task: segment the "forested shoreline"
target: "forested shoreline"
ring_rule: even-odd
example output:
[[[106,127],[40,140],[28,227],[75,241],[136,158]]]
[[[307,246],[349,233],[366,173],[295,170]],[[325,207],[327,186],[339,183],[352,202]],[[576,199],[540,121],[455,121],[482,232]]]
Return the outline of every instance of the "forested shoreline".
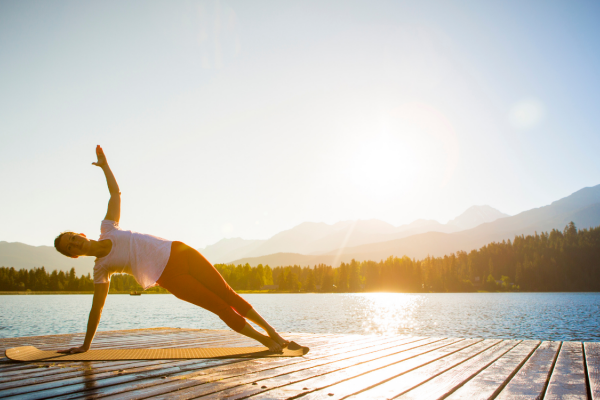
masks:
[[[549,292],[558,291],[600,291],[600,227],[578,230],[571,222],[565,229],[527,236],[517,236],[512,240],[491,243],[469,253],[462,251],[442,257],[428,257],[421,260],[393,257],[378,262],[370,261],[343,263],[337,268],[321,264],[311,267],[292,266],[280,267],[216,264],[215,266],[231,286],[237,290],[256,290],[267,289],[282,292],[313,292],[336,293],[361,292],[446,292],[505,291]],[[93,280],[89,274],[77,277],[74,270],[49,272],[43,267],[30,270],[0,267],[0,291],[93,291]],[[112,275],[110,287],[111,292],[138,291],[143,290],[130,275]],[[164,289],[156,287],[149,291],[167,293]]]

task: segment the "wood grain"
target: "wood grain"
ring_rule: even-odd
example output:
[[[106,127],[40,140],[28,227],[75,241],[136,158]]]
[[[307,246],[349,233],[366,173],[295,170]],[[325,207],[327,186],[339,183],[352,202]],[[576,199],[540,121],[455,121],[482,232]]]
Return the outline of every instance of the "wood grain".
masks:
[[[574,400],[587,400],[587,391],[584,368],[583,348],[581,342],[563,342],[551,377],[549,383],[544,399],[551,400],[565,399]]]
[[[434,400],[441,399],[446,397],[478,373],[486,368],[517,345],[519,341],[508,340],[499,343],[492,347],[441,374],[436,376],[430,380],[414,389],[399,397],[400,399],[411,400],[427,399]]]
[[[592,400],[600,400],[600,343],[596,342],[586,342],[584,345],[585,356],[587,371],[589,387]]]
[[[351,395],[367,388],[375,386],[392,378],[401,375],[454,353],[477,344],[482,339],[447,339],[442,341],[401,353],[394,357],[385,357],[363,365],[357,365],[335,374],[324,375],[301,383],[307,388],[305,398],[311,399],[316,398],[327,398],[338,399]],[[267,393],[257,398],[285,398],[289,394],[303,386],[296,385],[287,385],[271,393]]]
[[[460,351],[451,354],[420,367],[400,376],[395,377],[350,397],[354,399],[386,399],[396,397],[413,389],[435,377],[484,352],[488,349],[498,344],[501,340],[493,339],[481,341]]]
[[[559,342],[542,342],[533,354],[499,394],[497,400],[528,399],[541,399],[553,368],[561,343]]]
[[[495,397],[500,391],[512,378],[539,345],[540,341],[524,341],[508,352],[463,385],[457,390],[446,398],[450,400],[466,399],[470,400],[487,400]]]

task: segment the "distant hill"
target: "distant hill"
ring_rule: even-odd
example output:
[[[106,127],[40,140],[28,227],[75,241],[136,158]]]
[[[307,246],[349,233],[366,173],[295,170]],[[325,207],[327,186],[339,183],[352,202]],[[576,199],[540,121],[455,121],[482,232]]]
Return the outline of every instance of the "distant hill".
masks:
[[[215,244],[199,250],[213,263],[225,263],[244,258],[251,258],[280,253],[295,253],[309,255],[325,254],[341,247],[350,247],[393,240],[427,232],[440,232],[449,233],[456,232],[508,216],[489,206],[472,206],[447,224],[442,224],[436,221],[419,219],[409,224],[396,227],[386,222],[377,219],[349,221],[344,221],[333,224],[306,222],[279,233],[267,240],[246,240],[239,238],[223,239]]]
[[[429,256],[441,256],[462,250],[468,252],[481,247],[491,242],[512,239],[517,235],[524,235],[556,229],[562,230],[572,220],[579,229],[600,226],[600,185],[582,189],[565,198],[556,201],[546,206],[526,211],[511,217],[500,218],[494,221],[484,223],[474,228],[454,233],[434,232],[421,233],[397,239],[337,249],[318,256],[295,254],[260,257],[244,258],[233,261],[234,264],[245,264],[256,265],[260,263],[272,266],[283,265],[312,265],[320,263],[330,263],[332,259],[347,262],[352,259],[361,260],[380,260],[392,256],[407,256],[419,259]],[[267,263],[275,258],[279,264]]]
[[[487,205],[483,205],[481,206],[473,206],[466,210],[465,212],[454,219],[448,222],[448,225],[453,225],[459,228],[460,230],[464,230],[473,228],[487,222],[492,222],[500,218],[509,217],[509,215],[503,213]]]
[[[265,242],[267,240],[247,240],[240,238],[232,238],[228,239],[223,239],[212,245],[210,245],[199,251],[209,260],[214,263],[222,262],[225,260],[233,258],[240,258],[245,256]]]
[[[68,258],[57,252],[54,247],[46,246],[32,246],[17,242],[12,242],[0,241],[0,266],[18,269],[30,269],[44,266],[46,270],[60,270],[67,271],[74,267],[78,276],[82,274],[86,275],[89,273],[93,274],[94,257],[82,257],[75,259]]]
[[[334,224],[307,222],[298,225],[288,230],[283,231],[266,240],[246,240],[238,238],[228,239],[223,239],[215,244],[200,250],[207,259],[214,263],[221,263],[244,257],[260,256],[264,255],[284,252],[297,253],[308,253],[329,251],[341,246],[345,240],[353,245],[368,243],[367,236],[381,234],[385,235],[394,232],[396,228],[392,225],[378,220],[369,220],[367,221],[345,221]]]

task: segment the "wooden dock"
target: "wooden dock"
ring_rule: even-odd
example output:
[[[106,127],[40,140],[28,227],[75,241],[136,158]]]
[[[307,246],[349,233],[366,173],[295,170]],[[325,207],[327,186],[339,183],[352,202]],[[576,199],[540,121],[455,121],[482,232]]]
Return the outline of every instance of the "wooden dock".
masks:
[[[17,363],[4,358],[0,360],[0,399],[77,399],[81,398],[140,399],[152,398],[177,399],[220,399],[231,398],[276,399],[298,398],[307,399],[442,399],[585,399],[600,400],[600,343],[556,342],[429,337],[376,336],[292,333],[285,336],[311,348],[310,353],[303,357],[285,358],[189,360]],[[232,331],[158,328],[137,330],[98,332],[92,348],[243,347],[255,344]],[[6,348],[30,345],[46,350],[60,349],[81,345],[84,334],[69,334],[5,339],[0,339],[1,355]]]

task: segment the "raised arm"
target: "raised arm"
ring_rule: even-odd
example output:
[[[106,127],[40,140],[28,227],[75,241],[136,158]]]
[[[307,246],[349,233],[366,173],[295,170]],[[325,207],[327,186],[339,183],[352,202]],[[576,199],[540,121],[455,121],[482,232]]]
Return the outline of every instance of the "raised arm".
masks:
[[[98,145],[96,148],[96,152],[98,161],[91,164],[101,167],[105,175],[109,191],[111,196],[109,200],[108,207],[105,219],[117,222],[118,223],[120,219],[120,190],[115,178],[108,164],[102,148]]]
[[[103,283],[101,284],[95,284],[94,287],[93,304],[89,316],[86,334],[83,345],[79,347],[74,347],[69,349],[58,351],[62,353],[69,353],[69,354],[85,352],[89,350],[99,324],[103,307],[104,306],[109,289],[109,283]]]

